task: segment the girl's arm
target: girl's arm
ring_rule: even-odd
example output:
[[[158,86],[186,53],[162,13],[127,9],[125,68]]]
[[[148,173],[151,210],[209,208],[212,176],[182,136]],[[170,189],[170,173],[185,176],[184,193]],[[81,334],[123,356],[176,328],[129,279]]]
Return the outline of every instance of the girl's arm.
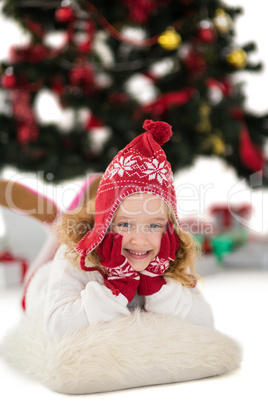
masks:
[[[56,254],[53,262],[51,268],[45,305],[45,325],[52,337],[56,335],[63,335],[99,322],[109,321],[118,316],[131,314],[127,307],[128,299],[121,294],[115,297],[107,287],[103,285],[103,278],[99,271],[95,271],[85,272],[73,266],[71,262],[66,257],[66,246],[61,246]]]
[[[163,314],[170,314],[178,316],[180,318],[195,324],[206,326],[213,326],[213,317],[211,307],[197,288],[191,289],[185,287],[178,282],[175,281],[170,278],[164,277],[167,283],[156,293],[149,296],[145,296],[145,310],[148,311]]]

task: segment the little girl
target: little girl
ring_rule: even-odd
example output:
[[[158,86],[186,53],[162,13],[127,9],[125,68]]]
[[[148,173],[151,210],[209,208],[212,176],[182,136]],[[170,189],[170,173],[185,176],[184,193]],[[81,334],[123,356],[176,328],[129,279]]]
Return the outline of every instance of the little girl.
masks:
[[[52,262],[42,265],[29,280],[26,287],[25,302],[26,314],[34,315],[43,310],[44,324],[50,337],[63,336],[96,323],[109,321],[117,317],[130,315],[133,308],[141,308],[146,311],[162,314],[170,314],[199,325],[212,326],[213,320],[210,307],[196,287],[198,276],[194,268],[196,246],[191,236],[180,228],[177,211],[177,201],[171,168],[161,147],[172,135],[171,127],[166,123],[146,120],[143,127],[146,131],[135,139],[117,154],[106,170],[100,181],[95,202],[91,200],[75,210],[65,214],[58,223],[58,238],[61,244]]]

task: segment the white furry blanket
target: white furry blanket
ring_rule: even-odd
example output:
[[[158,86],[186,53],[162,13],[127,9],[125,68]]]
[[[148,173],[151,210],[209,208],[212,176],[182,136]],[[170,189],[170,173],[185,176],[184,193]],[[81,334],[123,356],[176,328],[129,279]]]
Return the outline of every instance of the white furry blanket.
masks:
[[[232,339],[214,329],[191,324],[171,316],[164,316],[135,310],[130,316],[115,319],[108,323],[100,323],[62,339],[50,340],[44,330],[42,316],[34,319],[25,316],[13,331],[6,336],[1,345],[0,354],[9,364],[55,391],[72,394],[80,394],[109,391],[150,385],[186,381],[222,374],[235,369],[239,367],[242,355],[240,346]]]

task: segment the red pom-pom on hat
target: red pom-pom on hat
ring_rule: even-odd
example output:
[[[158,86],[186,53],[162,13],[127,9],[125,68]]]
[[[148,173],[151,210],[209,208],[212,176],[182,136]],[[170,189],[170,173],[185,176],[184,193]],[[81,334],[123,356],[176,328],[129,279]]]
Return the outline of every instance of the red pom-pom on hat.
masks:
[[[151,133],[155,141],[160,145],[162,145],[169,140],[173,133],[172,132],[172,128],[168,123],[161,121],[157,121],[155,122],[151,120],[145,120],[143,127],[147,132]]]

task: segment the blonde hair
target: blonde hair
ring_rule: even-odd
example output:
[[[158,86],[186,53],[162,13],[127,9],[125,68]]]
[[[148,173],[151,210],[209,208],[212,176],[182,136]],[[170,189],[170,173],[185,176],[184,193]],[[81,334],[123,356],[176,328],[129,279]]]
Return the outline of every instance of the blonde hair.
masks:
[[[76,209],[62,216],[60,221],[57,225],[57,236],[60,243],[67,245],[67,256],[73,263],[76,267],[80,268],[79,262],[80,256],[75,249],[76,245],[88,231],[92,229],[94,225],[94,212],[95,200],[94,196],[88,197],[90,198],[85,199],[82,205]],[[175,261],[171,261],[169,267],[165,273],[165,275],[180,283],[184,286],[190,288],[195,286],[197,280],[201,279],[194,267],[196,260],[200,253],[200,246],[194,239],[191,234],[181,228],[176,221],[174,213],[170,208],[169,218],[173,223],[173,227],[180,240],[180,246],[176,253],[176,257]],[[95,266],[105,274],[105,270],[100,263],[100,259],[96,250],[94,250],[86,256],[86,265],[91,265]]]
[[[174,212],[170,208],[169,218],[173,223],[173,228],[180,240],[180,245],[176,253],[176,257],[175,261],[171,261],[169,267],[165,273],[165,275],[171,278],[176,281],[180,282],[183,286],[191,288],[195,286],[197,281],[202,279],[196,271],[195,268],[195,264],[198,258],[201,254],[201,250],[200,245],[193,237],[190,233],[182,229],[180,225],[176,221]]]

